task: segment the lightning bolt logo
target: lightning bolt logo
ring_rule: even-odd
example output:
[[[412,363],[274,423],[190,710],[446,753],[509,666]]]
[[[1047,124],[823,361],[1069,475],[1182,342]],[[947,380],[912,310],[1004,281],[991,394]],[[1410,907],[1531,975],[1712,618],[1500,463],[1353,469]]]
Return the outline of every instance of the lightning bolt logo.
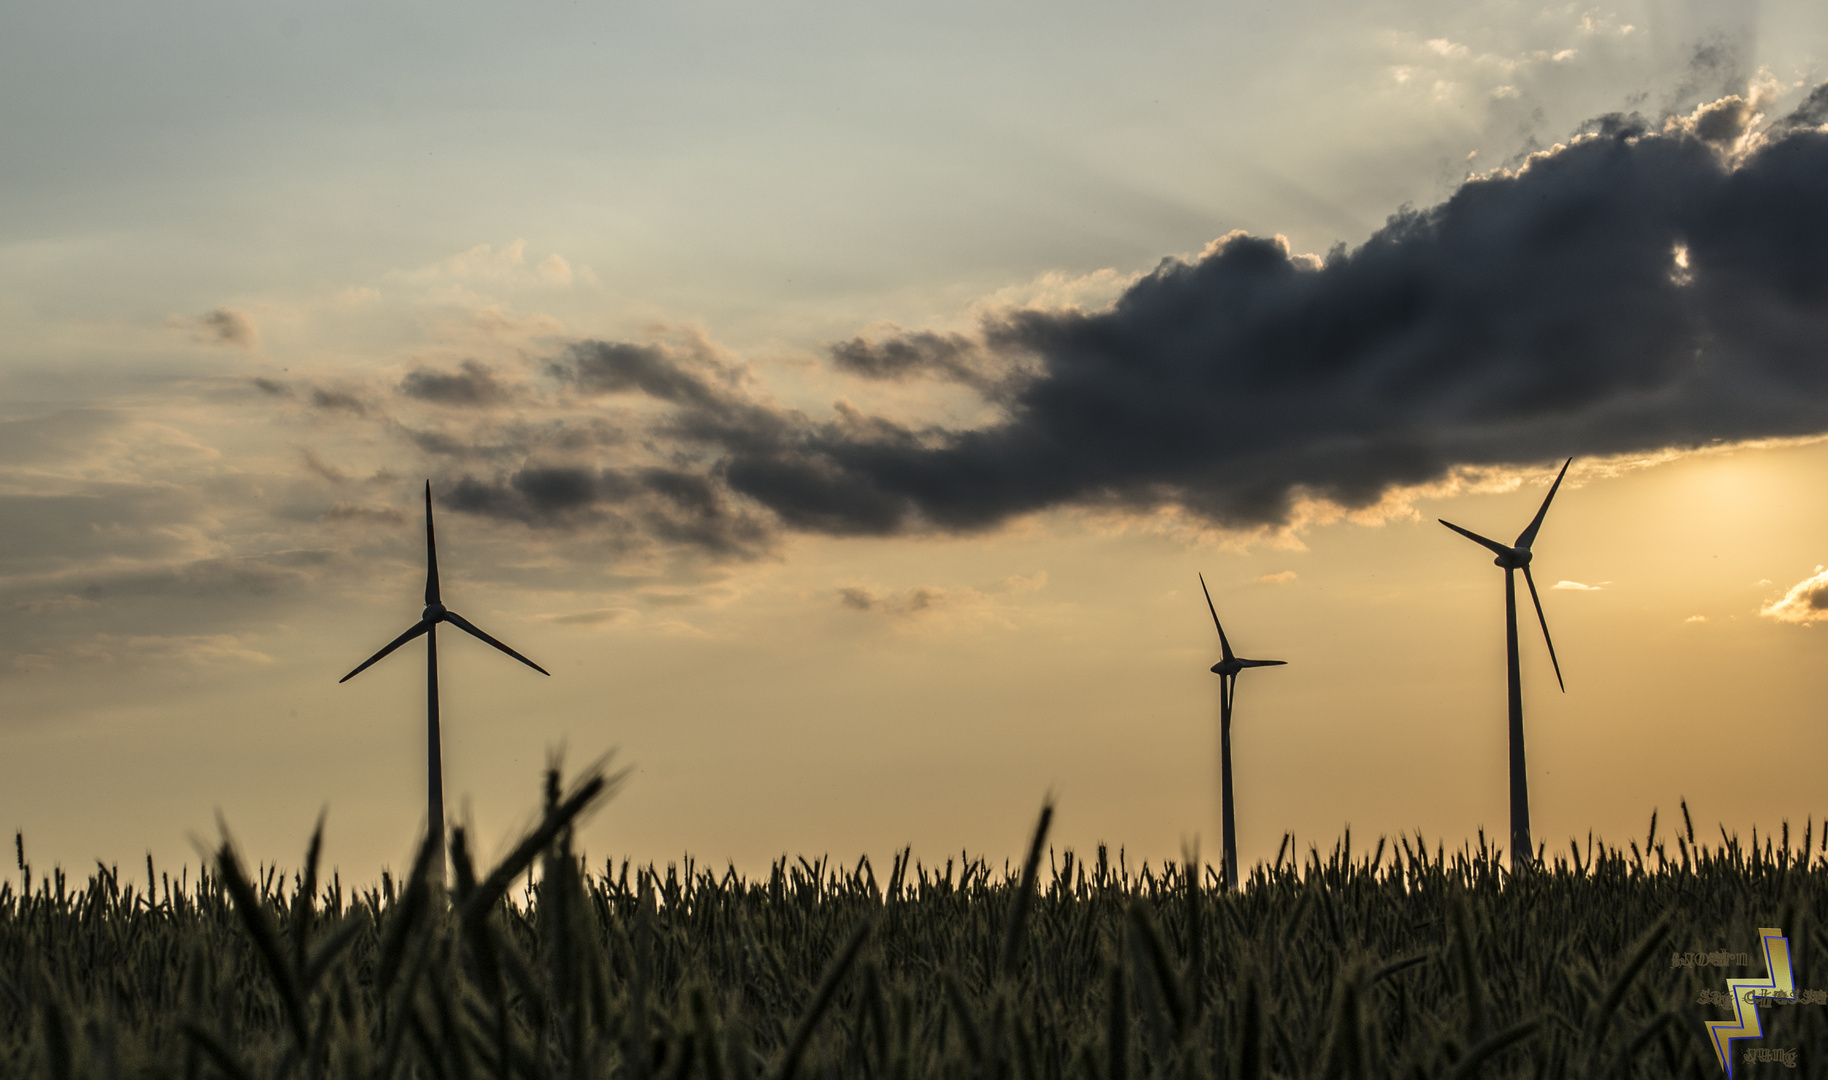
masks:
[[[1747,990],[1767,992],[1767,996],[1793,997],[1795,992],[1787,940],[1780,928],[1760,928],[1758,932],[1763,946],[1768,974],[1763,978],[1726,979],[1736,1017],[1732,1020],[1706,1021],[1705,1025],[1719,1061],[1729,1080],[1734,1076],[1731,1043],[1736,1040],[1761,1038],[1763,1033],[1756,1005],[1745,1000]]]

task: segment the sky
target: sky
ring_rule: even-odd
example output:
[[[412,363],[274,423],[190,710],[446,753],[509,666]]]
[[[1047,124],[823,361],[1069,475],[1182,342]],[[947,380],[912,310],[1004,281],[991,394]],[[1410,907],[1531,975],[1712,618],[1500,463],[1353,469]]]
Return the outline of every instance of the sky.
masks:
[[[629,768],[626,784],[582,831],[590,857],[762,869],[780,855],[1016,859],[1044,798],[1056,800],[1055,848],[1122,847],[1131,862],[1217,853],[1217,646],[1198,573],[1241,654],[1289,661],[1242,677],[1233,735],[1241,864],[1352,837],[1508,838],[1502,574],[1436,517],[1508,541],[1527,524],[1564,459],[1575,458],[1537,542],[1535,569],[1567,692],[1525,607],[1521,633],[1532,824],[1538,842],[1644,839],[1654,809],[1666,839],[1686,798],[1700,837],[1822,819],[1828,519],[1828,10],[1811,3],[1304,3],[379,5],[11,4],[0,23],[0,807],[37,867],[194,863],[225,821],[248,859],[294,865],[321,811],[328,859],[350,881],[406,865],[424,813],[424,649],[416,642],[345,685],[336,680],[417,618],[423,581],[423,485],[433,485],[445,602],[553,673],[549,679],[452,632],[441,648],[448,809],[493,854],[530,822],[548,760]]]

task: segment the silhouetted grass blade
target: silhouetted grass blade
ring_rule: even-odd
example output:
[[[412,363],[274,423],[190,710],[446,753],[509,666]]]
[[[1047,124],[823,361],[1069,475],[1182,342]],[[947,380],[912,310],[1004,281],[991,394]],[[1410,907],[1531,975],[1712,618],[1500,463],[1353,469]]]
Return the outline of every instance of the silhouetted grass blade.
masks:
[[[814,1030],[830,1006],[839,985],[857,958],[873,929],[873,921],[867,918],[856,925],[845,944],[826,970],[809,1006],[798,1022],[773,1080],[792,1080],[796,1075],[803,1055]]]
[[[226,839],[218,851],[216,862],[221,879],[234,904],[234,908],[263,963],[270,982],[278,996],[297,1049],[302,1053],[311,1042],[303,997],[295,973],[288,968],[279,936],[264,905],[244,875],[231,844]]]
[[[998,959],[997,972],[1000,977],[1010,971],[1022,938],[1022,933],[1035,891],[1039,865],[1054,810],[1051,801],[1044,802],[1026,857],[1019,886],[1012,902]]]
[[[1487,1062],[1514,1045],[1532,1036],[1540,1025],[1540,1021],[1530,1020],[1508,1027],[1475,1044],[1455,1065],[1442,1080],[1471,1080],[1486,1075],[1483,1070]]]

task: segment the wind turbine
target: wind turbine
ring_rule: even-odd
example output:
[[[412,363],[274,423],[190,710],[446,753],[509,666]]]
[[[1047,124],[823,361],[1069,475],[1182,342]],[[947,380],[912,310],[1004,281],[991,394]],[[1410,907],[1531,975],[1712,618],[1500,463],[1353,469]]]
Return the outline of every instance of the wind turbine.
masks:
[[[1443,525],[1496,553],[1495,564],[1505,570],[1509,728],[1510,809],[1511,821],[1511,864],[1514,872],[1534,859],[1529,820],[1516,609],[1515,570],[1522,569],[1528,585],[1560,687],[1565,694],[1565,688],[1531,572],[1532,547],[1550,504],[1571,462],[1571,456],[1564,465],[1534,518],[1518,537],[1514,545],[1507,546],[1440,519]]]
[[[428,735],[428,827],[435,835],[435,848],[430,865],[438,881],[443,882],[445,875],[444,808],[440,737],[436,627],[440,623],[450,623],[543,674],[550,675],[545,669],[489,635],[443,604],[440,593],[429,480],[425,489],[426,514],[427,574],[424,596],[425,606],[419,621],[342,678],[339,683],[346,682],[406,643],[422,635],[427,637]]]
[[[1202,575],[1200,581],[1221,642],[1222,659],[1209,670],[1221,676],[1221,735],[1220,742],[1221,764],[1223,857],[1225,882],[1228,889],[1235,890],[1238,884],[1234,816],[1230,734],[1232,712],[1237,675],[1242,669],[1285,665],[1286,661],[1243,659],[1235,655],[1221,625]]]

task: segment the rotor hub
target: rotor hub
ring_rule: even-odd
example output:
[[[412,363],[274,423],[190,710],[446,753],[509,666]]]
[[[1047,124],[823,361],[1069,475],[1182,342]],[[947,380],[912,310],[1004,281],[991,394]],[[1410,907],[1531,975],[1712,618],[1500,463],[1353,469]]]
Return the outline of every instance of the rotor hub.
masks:
[[[447,608],[441,602],[428,605],[423,609],[422,620],[435,624],[446,620]]]

